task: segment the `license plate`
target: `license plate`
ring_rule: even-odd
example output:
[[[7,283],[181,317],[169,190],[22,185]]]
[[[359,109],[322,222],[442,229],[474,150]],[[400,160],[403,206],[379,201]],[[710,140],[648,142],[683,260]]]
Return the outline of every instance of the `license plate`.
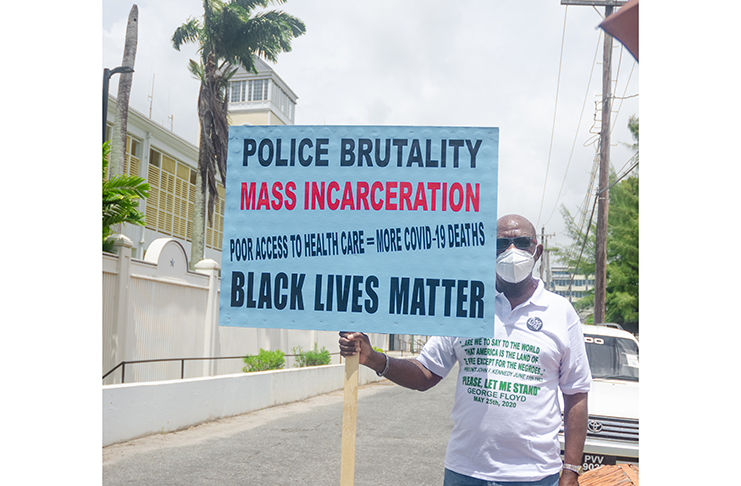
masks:
[[[604,465],[616,465],[617,461],[616,456],[603,455],[593,454],[584,454],[582,459],[583,465],[583,469],[587,471],[595,469]]]

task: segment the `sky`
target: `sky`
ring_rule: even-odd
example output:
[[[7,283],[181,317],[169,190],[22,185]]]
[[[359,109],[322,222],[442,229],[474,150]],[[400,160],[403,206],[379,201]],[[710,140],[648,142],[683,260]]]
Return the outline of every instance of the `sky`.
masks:
[[[549,236],[548,245],[569,245],[560,211],[562,203],[572,214],[579,213],[586,200],[595,157],[599,126],[595,118],[602,90],[602,45],[600,23],[605,10],[582,6],[563,6],[556,0],[443,2],[435,0],[353,2],[334,0],[293,0],[277,7],[305,21],[306,34],[294,40],[292,52],[280,54],[277,63],[270,65],[298,96],[295,124],[304,125],[396,125],[500,127],[498,214],[521,213]],[[187,71],[188,59],[198,59],[194,44],[175,51],[170,40],[175,29],[191,17],[202,16],[202,0],[145,0],[137,2],[139,13],[138,44],[130,106],[164,126],[196,145],[198,81]],[[634,143],[627,127],[629,116],[639,116],[639,67],[632,55],[615,40],[613,52],[613,83],[616,99],[613,106],[611,160],[616,171],[620,174],[634,153],[625,145]],[[102,66],[114,68],[122,63],[126,24],[132,0],[102,0]],[[118,76],[111,77],[110,93],[116,97]]]

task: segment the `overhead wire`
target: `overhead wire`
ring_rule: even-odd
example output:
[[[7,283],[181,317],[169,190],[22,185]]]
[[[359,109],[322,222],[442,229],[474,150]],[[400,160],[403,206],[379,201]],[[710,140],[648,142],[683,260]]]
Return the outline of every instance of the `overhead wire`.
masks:
[[[616,112],[615,118],[618,118],[624,100],[630,98],[637,97],[637,95],[626,96],[627,90],[635,68],[636,64],[635,59],[625,85],[625,90],[624,88],[623,96],[617,99],[620,99],[620,104]],[[615,124],[611,128],[611,134],[615,127]],[[614,96],[613,99],[616,99]]]
[[[553,123],[543,191],[536,227],[540,225],[540,219],[542,212],[546,191],[555,130],[555,125],[558,102],[558,96],[560,88],[560,82],[567,15],[566,9],[564,20],[559,67]],[[547,224],[552,218],[558,205],[572,159],[582,120],[591,81],[596,63],[602,33],[600,30],[600,36],[598,41],[589,81],[587,85],[587,91],[580,116],[579,122],[564,176],[553,210],[545,224]],[[584,239],[574,271],[571,276],[572,282],[577,269],[585,247],[599,194],[607,190],[629,174],[638,164],[638,161],[609,186],[596,193]],[[636,63],[634,62],[627,80],[621,102],[616,113],[616,118],[619,114],[623,100],[629,98],[625,96]],[[620,70],[622,59],[623,46],[621,46],[620,56],[618,62],[618,66],[615,78],[615,86],[618,85]],[[583,229],[584,220],[580,218],[580,234]],[[593,7],[600,17],[604,19],[601,13],[594,7]],[[593,183],[591,183],[587,194],[592,191]],[[630,161],[635,159],[635,155],[622,167],[624,168]],[[614,129],[614,124],[610,129],[611,133]],[[572,286],[570,281],[569,287]],[[613,96],[613,99],[617,98]]]
[[[586,226],[586,230],[581,226],[578,233],[584,232],[584,238],[573,272],[570,272],[569,293],[570,293],[573,280],[578,273],[578,268],[585,248],[588,240],[589,231],[590,231],[594,213],[599,196],[604,192],[608,190],[632,172],[633,169],[638,166],[639,162],[637,161],[623,174],[615,179],[616,180],[606,188],[594,194],[594,201],[588,224]],[[634,154],[623,167],[636,158]]]
[[[599,51],[600,43],[602,36],[601,30],[598,37],[597,45],[591,69],[579,120],[574,138],[565,173],[558,195],[554,204],[554,208],[548,219],[543,225],[547,225],[553,216],[557,208],[568,173],[573,156],[575,147],[578,137],[583,117],[584,110],[589,96],[589,92],[596,63],[597,58]]]
[[[631,156],[625,163],[618,172],[618,173],[622,173],[625,169],[626,166],[635,161],[635,160],[638,156],[638,152],[637,152]],[[632,168],[628,170],[629,173],[632,169]]]
[[[608,190],[619,182],[633,171],[633,169],[639,165],[639,161],[636,161],[633,165],[620,176],[616,178],[616,180],[604,189],[598,192],[597,195],[598,196],[604,192]],[[631,159],[632,160],[635,159],[635,155],[628,161],[629,163]]]
[[[592,209],[584,238],[584,242],[583,243],[573,272],[571,272],[569,284],[568,288],[569,296],[574,278],[577,274],[578,269],[586,244],[588,240],[589,229],[591,228],[591,224],[598,199],[598,195],[595,195],[595,197]]]
[[[552,218],[558,206],[558,202],[560,199],[573,155],[573,153],[582,119],[585,104],[588,97],[589,88],[596,63],[597,55],[599,51],[599,46],[601,39],[602,32],[600,30],[600,35],[597,44],[597,48],[593,62],[592,69],[590,73],[590,80],[587,86],[587,92],[582,110],[574,141],[567,165],[566,171],[553,209],[548,219],[543,225],[547,225]],[[627,90],[635,68],[636,62],[634,61],[629,74],[622,97],[611,97],[614,99],[621,99],[620,104],[615,112],[615,117],[618,117],[624,100],[630,98],[638,96],[636,95],[626,96]],[[621,45],[621,49],[615,81],[616,88],[618,83],[623,51],[625,47]],[[635,156],[628,160],[621,170],[625,168],[635,157]],[[591,193],[592,184],[591,182],[587,194]],[[615,123],[610,128],[611,134],[615,127]],[[628,172],[632,171],[637,166],[637,162]],[[581,222],[583,225],[583,218]]]
[[[607,187],[598,191],[598,192],[594,194],[594,201],[591,213],[589,219],[589,221],[586,226],[586,230],[580,225],[579,233],[584,231],[584,239],[574,268],[571,274],[569,284],[569,294],[570,292],[574,278],[578,271],[578,268],[585,248],[588,240],[589,230],[590,230],[597,201],[602,193],[608,190],[628,175],[638,166],[639,162],[637,161],[621,175],[617,177],[615,181]],[[635,60],[634,62],[631,71],[626,82],[625,88],[621,102],[616,113],[616,117],[618,116],[622,105],[622,101],[625,99],[634,97],[639,95],[627,97],[625,95],[636,64]],[[622,58],[623,46],[621,46],[621,51],[615,81],[615,85],[617,86],[618,79]],[[554,209],[546,223],[550,220],[555,212],[555,208],[557,207],[558,199],[560,199],[561,191],[559,191],[559,195],[554,206]],[[637,154],[634,154],[623,166],[621,170],[625,168],[629,163],[637,158]],[[593,6],[594,10],[604,19],[600,12]],[[570,154],[569,162],[567,166],[567,173],[571,160],[571,156]],[[590,183],[588,194],[591,190],[593,183]],[[614,124],[610,129],[611,134],[614,129]],[[591,72],[590,74],[590,84],[591,82]],[[572,154],[574,149],[572,145]],[[579,126],[581,123],[581,117],[580,119]],[[563,187],[563,182],[562,184],[561,190]],[[564,177],[564,183],[565,181],[565,176]],[[583,107],[582,112],[583,114]],[[542,202],[541,207],[542,209]]]
[[[550,162],[554,137],[556,122],[556,118],[560,85],[560,81],[563,56],[563,51],[565,40],[566,23],[568,11],[568,4],[565,9],[564,21],[563,25],[561,46],[559,64],[555,102],[552,128],[550,144],[545,175],[543,192],[536,226],[537,228],[539,226],[540,218],[542,212],[543,204],[546,192]]]
[[[590,175],[590,179],[583,203],[579,208],[578,227],[578,234],[582,234],[584,231],[584,227],[586,220],[586,212],[589,200],[593,197],[592,192],[598,168],[599,157],[598,156],[598,149],[595,152],[595,158]],[[568,260],[573,260],[576,246],[576,244],[566,248],[566,256]],[[588,228],[590,228],[594,210],[594,206],[592,209],[592,214],[589,219]],[[587,235],[589,231],[587,228]],[[583,252],[583,246],[581,251]]]

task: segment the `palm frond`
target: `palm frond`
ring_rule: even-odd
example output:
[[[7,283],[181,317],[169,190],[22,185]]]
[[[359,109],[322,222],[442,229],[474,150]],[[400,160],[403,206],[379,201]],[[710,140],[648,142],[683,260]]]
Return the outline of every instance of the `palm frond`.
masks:
[[[243,25],[237,36],[241,38],[250,40],[237,45],[235,50],[254,52],[258,56],[271,62],[276,62],[279,53],[291,51],[291,40],[305,33],[306,29],[302,21],[284,12],[278,11],[268,11],[255,16],[248,22]]]
[[[189,60],[188,68],[191,73],[196,79],[203,80],[204,76],[203,65],[192,60]]]
[[[125,174],[115,176],[107,181],[105,177],[108,163],[107,157],[110,151],[110,141],[103,143],[102,178],[102,235],[105,249],[105,239],[112,233],[114,224],[128,223],[145,226],[145,216],[138,209],[138,200],[147,198],[150,187],[144,178]]]
[[[230,66],[232,65],[227,65],[226,69],[222,70],[224,71],[223,79],[225,84],[229,82],[229,81],[238,70],[238,68],[234,68]]]
[[[199,41],[201,36],[202,28],[199,21],[193,18],[189,18],[188,21],[177,28],[171,40],[174,48],[179,51],[180,50],[180,46],[186,43],[195,42]]]
[[[283,4],[287,0],[234,0],[230,3],[233,5],[237,5],[243,8],[249,12],[253,10],[257,7],[267,8],[269,5],[277,3]]]
[[[109,196],[115,196],[119,195],[131,197],[142,198],[148,197],[149,185],[143,178],[124,174],[125,175],[119,175],[103,183],[103,195],[104,199]]]

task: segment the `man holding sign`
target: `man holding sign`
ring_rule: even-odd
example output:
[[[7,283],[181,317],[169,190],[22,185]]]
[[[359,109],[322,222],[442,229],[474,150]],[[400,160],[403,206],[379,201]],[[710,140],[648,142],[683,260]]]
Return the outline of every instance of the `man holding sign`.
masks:
[[[544,289],[543,282],[532,276],[534,265],[544,250],[537,242],[535,228],[528,220],[518,215],[507,215],[497,220],[497,242],[495,315],[493,338],[432,337],[415,360],[395,359],[373,350],[367,337],[361,333],[342,333],[339,342],[342,356],[359,355],[359,362],[399,385],[421,391],[427,390],[444,378],[457,363],[459,370],[455,401],[451,416],[455,424],[448,445],[445,462],[445,486],[459,486],[501,484],[529,484],[541,486],[577,485],[587,425],[587,397],[591,380],[579,318],[567,300]],[[565,455],[562,463],[557,435],[561,424],[561,412],[558,400],[559,388],[564,396]]]

